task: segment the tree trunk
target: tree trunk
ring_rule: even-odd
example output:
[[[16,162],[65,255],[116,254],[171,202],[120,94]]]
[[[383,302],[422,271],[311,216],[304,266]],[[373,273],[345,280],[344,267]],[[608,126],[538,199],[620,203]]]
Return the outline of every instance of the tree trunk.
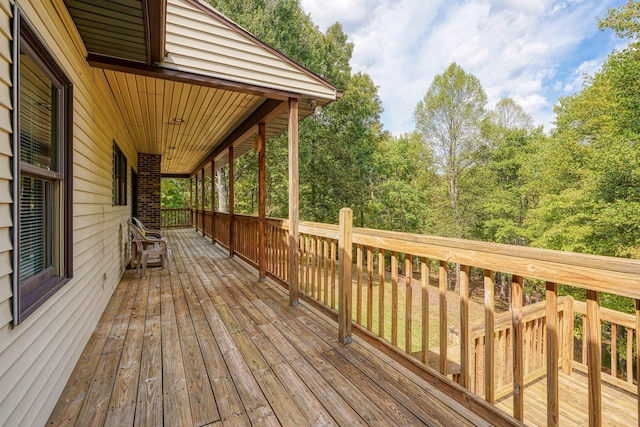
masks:
[[[228,171],[227,167],[223,167],[218,170],[218,173],[216,178],[216,182],[217,194],[216,200],[218,203],[218,212],[228,213]]]

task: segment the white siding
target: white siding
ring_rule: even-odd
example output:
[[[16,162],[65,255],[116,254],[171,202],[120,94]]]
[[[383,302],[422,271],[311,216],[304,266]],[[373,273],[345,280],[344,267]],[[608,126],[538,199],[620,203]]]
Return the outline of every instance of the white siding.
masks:
[[[262,87],[276,89],[324,99],[336,100],[336,90],[287,61],[228,24],[219,20],[185,0],[168,0],[166,35],[167,58],[160,65],[164,67],[210,76]]]
[[[18,0],[18,4],[74,84],[74,142],[73,240],[74,260],[74,278],[26,320],[15,328],[11,327],[11,204],[13,200],[11,189],[11,144],[10,13],[10,0],[0,0],[0,425],[44,425],[125,268],[126,220],[130,216],[131,200],[126,207],[111,207],[111,174],[112,140],[116,140],[127,156],[130,165],[135,166],[136,157],[135,150],[111,94],[102,71],[90,68],[84,59],[86,54],[62,0]]]

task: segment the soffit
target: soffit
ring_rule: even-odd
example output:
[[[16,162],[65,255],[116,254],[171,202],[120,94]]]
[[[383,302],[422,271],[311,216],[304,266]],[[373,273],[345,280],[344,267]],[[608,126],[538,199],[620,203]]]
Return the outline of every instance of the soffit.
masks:
[[[101,55],[141,62],[147,62],[147,42],[144,11],[142,0],[65,0],[64,2],[82,38],[88,52]]]
[[[107,70],[103,70],[137,152],[162,155],[161,170],[162,174],[188,174],[192,172],[259,108],[269,99],[263,97],[244,93]],[[267,116],[266,135],[269,139],[288,129],[288,109],[280,107],[272,117]],[[235,158],[239,157],[252,149],[258,124],[248,127],[243,136],[232,142]],[[308,100],[299,104],[299,117],[306,117],[312,113]],[[215,164],[219,167],[227,163],[229,157],[222,151]]]

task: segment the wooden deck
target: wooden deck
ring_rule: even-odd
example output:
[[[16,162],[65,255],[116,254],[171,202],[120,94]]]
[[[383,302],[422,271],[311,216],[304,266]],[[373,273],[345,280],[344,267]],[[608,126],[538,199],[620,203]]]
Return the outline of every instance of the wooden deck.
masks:
[[[589,424],[587,376],[580,372],[574,370],[571,375],[559,372],[560,425],[571,426],[585,426]],[[626,391],[603,382],[602,387],[602,426],[638,426],[638,414],[636,400],[636,396]],[[547,408],[547,387],[546,376],[526,385],[525,392],[525,424],[529,426],[546,426]],[[512,413],[513,403],[510,395],[496,402],[497,406],[508,413]]]
[[[218,425],[433,425],[460,426],[489,424],[437,389],[358,338],[346,346],[338,344],[336,324],[304,304],[294,308],[287,305],[288,297],[278,284],[256,282],[257,273],[240,261],[228,258],[227,254],[191,230],[175,230],[167,233],[176,263],[173,276],[165,270],[151,268],[143,280],[129,270],[116,290],[51,416],[48,424],[58,426],[142,425],[191,426]]]

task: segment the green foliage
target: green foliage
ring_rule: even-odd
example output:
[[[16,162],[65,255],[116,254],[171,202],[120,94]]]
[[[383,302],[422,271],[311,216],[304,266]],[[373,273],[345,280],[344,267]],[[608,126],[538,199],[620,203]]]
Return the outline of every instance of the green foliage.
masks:
[[[161,181],[161,208],[188,208],[190,200],[190,179],[174,178],[163,178]]]
[[[423,100],[418,103],[414,114],[417,131],[432,151],[440,172],[445,178],[450,207],[450,216],[453,220],[453,232],[455,237],[468,237],[469,222],[464,220],[464,208],[460,203],[466,189],[465,184],[473,168],[479,164],[486,153],[486,145],[482,137],[481,124],[486,114],[485,107],[487,97],[478,79],[474,76],[465,72],[458,64],[452,63],[443,73],[435,77]]]

